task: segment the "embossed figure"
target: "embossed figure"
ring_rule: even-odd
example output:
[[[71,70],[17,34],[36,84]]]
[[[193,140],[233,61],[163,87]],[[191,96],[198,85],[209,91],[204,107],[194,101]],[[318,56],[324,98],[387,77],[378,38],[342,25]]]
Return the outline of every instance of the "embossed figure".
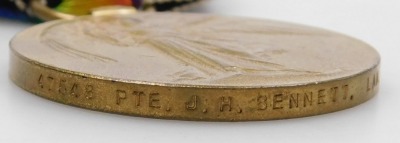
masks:
[[[240,25],[235,25],[237,21],[227,19],[223,20],[215,18],[212,16],[202,16],[202,18],[185,19],[177,17],[170,17],[174,20],[162,19],[152,19],[150,14],[146,17],[141,16],[124,18],[106,17],[78,21],[74,29],[77,34],[89,37],[93,40],[123,48],[148,47],[173,58],[180,63],[193,67],[202,73],[182,70],[171,76],[176,76],[178,80],[197,80],[212,76],[225,75],[233,76],[242,74],[251,75],[284,73],[297,74],[308,74],[317,72],[296,69],[272,62],[268,62],[275,57],[286,53],[284,49],[275,48],[271,49],[264,47],[273,47],[273,41],[269,41],[266,36],[271,35],[310,35],[316,33],[305,33],[300,30],[283,28],[265,25],[261,22],[252,21],[247,23],[242,21]],[[104,62],[117,62],[118,60],[105,56],[95,55],[88,52],[80,51],[78,47],[72,47],[52,39],[52,37],[46,37],[43,41],[56,50],[60,50],[86,59]]]

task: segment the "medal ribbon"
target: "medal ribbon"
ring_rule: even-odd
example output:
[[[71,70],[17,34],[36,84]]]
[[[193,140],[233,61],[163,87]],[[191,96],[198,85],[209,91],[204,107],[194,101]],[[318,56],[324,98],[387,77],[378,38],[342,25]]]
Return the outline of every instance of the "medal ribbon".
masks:
[[[62,13],[69,14],[77,16],[90,14],[91,10],[98,7],[109,6],[131,6],[137,8],[135,9],[144,10],[168,11],[178,7],[183,6],[200,0],[181,0],[177,1],[173,0],[164,0],[160,1],[154,0],[42,0],[42,2],[48,7],[54,10]],[[29,6],[31,0],[0,0],[0,17],[29,21],[36,19],[34,14],[32,14]]]

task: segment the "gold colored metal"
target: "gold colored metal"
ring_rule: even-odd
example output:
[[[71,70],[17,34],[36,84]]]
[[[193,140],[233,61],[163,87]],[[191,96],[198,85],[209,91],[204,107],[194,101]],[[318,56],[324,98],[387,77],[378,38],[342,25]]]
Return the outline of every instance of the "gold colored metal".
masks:
[[[368,45],[352,38],[321,29],[273,21],[194,14],[164,13],[141,13],[130,16],[113,16],[83,17],[72,20],[63,20],[50,22],[33,27],[17,35],[11,42],[11,60],[10,77],[17,85],[28,91],[48,99],[66,104],[94,110],[137,116],[183,120],[240,121],[282,119],[309,116],[332,112],[352,107],[362,103],[373,97],[378,92],[380,58],[377,52]]]

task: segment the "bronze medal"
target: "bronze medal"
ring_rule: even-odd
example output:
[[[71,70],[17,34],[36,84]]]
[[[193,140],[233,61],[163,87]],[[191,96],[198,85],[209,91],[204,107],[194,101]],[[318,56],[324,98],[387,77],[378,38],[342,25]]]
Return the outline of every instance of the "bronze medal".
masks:
[[[185,120],[238,121],[281,119],[309,116],[332,112],[352,107],[362,103],[374,96],[378,90],[380,57],[378,53],[368,45],[358,40],[339,34],[321,29],[274,21],[196,14],[168,13],[139,13],[131,16],[90,16],[49,22],[35,26],[17,35],[11,43],[11,78],[19,86],[28,91],[45,98],[66,104],[94,110],[136,116]]]

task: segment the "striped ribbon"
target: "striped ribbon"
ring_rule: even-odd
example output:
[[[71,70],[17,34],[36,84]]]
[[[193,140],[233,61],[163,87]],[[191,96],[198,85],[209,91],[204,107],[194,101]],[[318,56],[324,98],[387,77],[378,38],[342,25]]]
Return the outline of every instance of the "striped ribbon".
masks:
[[[127,6],[131,6],[135,7],[140,10],[144,10],[167,11],[172,10],[175,8],[190,4],[200,0],[42,0],[48,7],[60,12],[79,16],[80,15],[86,15],[90,13],[91,9],[98,7],[105,6],[118,5]],[[0,0],[0,17],[1,17],[26,21],[37,21],[34,15],[30,12],[29,3],[30,0]]]

